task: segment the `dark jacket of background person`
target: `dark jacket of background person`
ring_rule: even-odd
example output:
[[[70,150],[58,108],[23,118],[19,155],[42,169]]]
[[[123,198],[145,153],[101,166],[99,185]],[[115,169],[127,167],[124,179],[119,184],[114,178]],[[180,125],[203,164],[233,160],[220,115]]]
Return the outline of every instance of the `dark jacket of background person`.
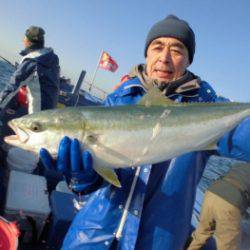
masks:
[[[8,85],[4,88],[0,94],[0,102],[2,107],[9,102],[11,98],[15,96],[21,86],[27,86],[27,94],[29,109],[29,113],[32,113],[36,111],[55,108],[58,100],[59,90],[59,61],[58,57],[51,48],[45,48],[43,42],[33,42],[33,39],[29,46],[20,53],[23,57],[21,61],[16,70],[12,76]],[[26,34],[27,38],[27,36],[27,29]]]

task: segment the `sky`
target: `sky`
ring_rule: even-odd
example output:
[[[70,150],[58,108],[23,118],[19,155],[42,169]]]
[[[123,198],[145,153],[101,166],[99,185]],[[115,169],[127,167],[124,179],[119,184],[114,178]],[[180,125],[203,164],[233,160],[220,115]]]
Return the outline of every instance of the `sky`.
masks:
[[[218,93],[235,101],[250,101],[250,82],[248,78],[250,66],[250,0],[244,0],[128,0],[124,1],[118,0],[10,0],[0,0],[0,54],[13,62],[20,60],[19,51],[23,48],[22,41],[25,31],[30,25],[37,25],[43,27],[46,32],[46,46],[52,47],[59,57],[63,75],[71,78],[72,82],[76,82],[81,71],[86,70],[86,80],[91,81],[97,66],[101,51],[103,50],[109,53],[119,66],[118,70],[114,73],[98,68],[94,84],[108,92],[112,92],[112,87],[119,82],[121,77],[129,72],[133,65],[145,62],[144,53],[145,40],[148,32],[152,25],[169,15],[174,14],[188,22],[196,34],[196,50],[194,61],[188,69],[211,84]]]

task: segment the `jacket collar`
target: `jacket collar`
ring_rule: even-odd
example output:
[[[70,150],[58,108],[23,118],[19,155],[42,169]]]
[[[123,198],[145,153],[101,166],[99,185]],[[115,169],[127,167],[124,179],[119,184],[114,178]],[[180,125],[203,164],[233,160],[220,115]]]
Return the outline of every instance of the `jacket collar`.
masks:
[[[139,81],[132,81],[127,82],[132,84],[126,84],[123,89],[126,89],[138,86],[138,84],[143,88],[145,92],[150,88],[155,86],[159,88],[166,96],[180,95],[189,96],[195,96],[197,93],[197,91],[200,87],[200,82],[201,82],[200,78],[193,74],[192,72],[188,71],[179,79],[175,81],[169,82],[168,84],[160,83],[159,83],[155,80],[149,79],[145,72],[145,68],[146,68],[145,64],[140,64],[138,65],[134,66],[129,75],[130,77],[139,79]]]
[[[26,48],[20,52],[21,57],[22,56],[25,56],[30,53],[34,51],[39,50],[44,48],[43,46],[35,44],[32,44],[32,45]]]
[[[27,59],[33,59],[45,54],[46,54],[52,51],[52,49],[48,48],[43,48],[39,49],[33,50],[28,50],[28,52],[29,53],[25,54],[24,55],[20,62],[21,63]]]

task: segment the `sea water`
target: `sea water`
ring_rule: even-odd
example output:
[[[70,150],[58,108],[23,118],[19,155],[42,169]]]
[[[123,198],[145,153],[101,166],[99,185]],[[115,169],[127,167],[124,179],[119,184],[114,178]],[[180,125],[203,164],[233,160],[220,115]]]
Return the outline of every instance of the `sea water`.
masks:
[[[14,71],[14,69],[11,65],[4,61],[0,59],[0,92],[4,87],[4,86],[8,83],[10,78]]]

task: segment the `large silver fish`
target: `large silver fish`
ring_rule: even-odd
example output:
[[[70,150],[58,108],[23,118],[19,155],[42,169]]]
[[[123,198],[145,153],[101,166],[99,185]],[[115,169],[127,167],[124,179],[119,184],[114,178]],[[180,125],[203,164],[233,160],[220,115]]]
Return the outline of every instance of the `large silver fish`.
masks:
[[[160,162],[188,152],[212,148],[223,134],[232,129],[246,117],[250,115],[250,103],[175,103],[160,95],[156,89],[153,89],[144,96],[139,104],[134,106],[98,107],[71,107],[63,109],[51,110],[39,112],[16,119],[9,122],[10,127],[15,131],[16,135],[5,137],[5,142],[37,153],[43,147],[47,149],[53,154],[57,153],[59,143],[63,136],[67,135],[72,138],[76,138],[81,142],[83,147],[91,152],[93,157],[93,166],[95,170],[107,180],[117,186],[121,186],[112,168],[119,168],[136,166],[144,164]]]

